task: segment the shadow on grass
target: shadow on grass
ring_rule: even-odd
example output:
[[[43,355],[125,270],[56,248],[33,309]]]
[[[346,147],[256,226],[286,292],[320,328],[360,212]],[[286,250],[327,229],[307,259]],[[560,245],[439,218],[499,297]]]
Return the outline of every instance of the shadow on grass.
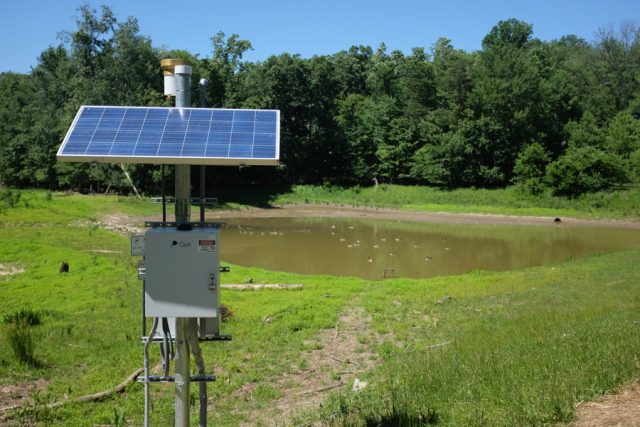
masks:
[[[434,409],[430,409],[425,413],[421,413],[416,415],[404,413],[396,412],[377,418],[369,418],[365,420],[365,425],[368,427],[393,427],[397,426],[416,427],[420,427],[439,424],[440,418],[438,414]]]
[[[272,203],[280,195],[285,194],[291,191],[291,186],[286,186],[282,185],[277,187],[257,187],[245,188],[241,187],[220,189],[216,194],[219,205],[224,206],[224,205],[237,204],[267,209],[273,209],[278,208]]]

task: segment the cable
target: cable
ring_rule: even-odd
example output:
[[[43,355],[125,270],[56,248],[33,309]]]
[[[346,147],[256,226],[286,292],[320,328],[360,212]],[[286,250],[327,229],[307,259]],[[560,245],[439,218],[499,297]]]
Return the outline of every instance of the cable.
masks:
[[[169,376],[170,361],[174,358],[175,353],[168,320],[167,318],[162,318],[162,338],[163,340],[160,345],[160,350],[163,367],[164,376],[167,377]]]
[[[151,343],[155,335],[158,324],[158,318],[154,318],[151,330],[145,342],[144,349],[144,365],[145,383],[144,381],[145,389],[145,427],[149,427],[149,413],[150,399],[149,392],[150,394],[149,385],[149,354],[148,350]]]

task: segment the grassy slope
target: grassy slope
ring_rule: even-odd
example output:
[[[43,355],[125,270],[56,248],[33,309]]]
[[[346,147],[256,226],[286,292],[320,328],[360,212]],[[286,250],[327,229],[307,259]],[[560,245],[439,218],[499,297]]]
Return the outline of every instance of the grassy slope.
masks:
[[[640,254],[640,248],[631,251],[571,261],[556,265],[503,273],[477,272],[461,276],[422,281],[399,280],[376,285],[363,300],[365,308],[372,313],[381,332],[392,332],[405,347],[383,345],[380,350],[386,363],[368,378],[373,382],[372,388],[359,395],[349,395],[326,406],[325,417],[335,416],[343,424],[359,413],[358,419],[394,421],[394,414],[410,418],[430,414],[445,424],[460,425],[534,425],[571,421],[574,403],[591,399],[605,392],[613,390],[622,382],[638,379],[640,372],[638,365],[640,338],[636,325],[638,321],[640,272],[632,267]],[[434,302],[445,295],[453,296],[450,302],[440,305]],[[432,349],[427,347],[441,342],[451,342],[442,348]]]
[[[477,272],[461,276],[421,280],[394,279],[383,282],[325,276],[303,276],[236,267],[222,280],[228,282],[304,283],[304,289],[297,292],[269,291],[247,293],[225,291],[222,299],[234,309],[235,317],[225,325],[235,341],[204,346],[206,365],[215,370],[220,380],[208,388],[216,403],[212,416],[217,424],[234,425],[243,419],[242,411],[262,407],[278,396],[269,380],[304,363],[300,354],[319,330],[333,326],[340,308],[357,300],[373,317],[375,326],[381,333],[392,332],[402,347],[386,343],[376,348],[385,362],[366,378],[372,383],[363,393],[335,395],[320,413],[306,418],[358,425],[370,420],[394,422],[415,420],[418,414],[453,425],[481,424],[500,425],[552,423],[571,419],[573,403],[591,398],[639,376],[640,336],[637,331],[640,273],[634,266],[640,254],[640,247],[630,251],[565,262],[561,264],[503,273]],[[0,313],[5,314],[25,306],[47,311],[42,325],[33,328],[38,338],[36,355],[44,367],[33,369],[17,363],[5,339],[0,339],[0,376],[2,384],[20,384],[42,377],[50,381],[47,392],[36,397],[41,403],[109,389],[142,364],[142,347],[140,341],[140,284],[135,277],[135,259],[128,255],[129,243],[127,238],[89,226],[68,226],[69,221],[87,221],[105,212],[121,211],[153,215],[159,207],[125,198],[76,196],[47,198],[46,193],[30,192],[13,208],[0,215],[0,263],[22,266],[26,272],[12,276],[0,276]],[[112,423],[120,412],[135,425],[142,422],[143,395],[141,385],[131,385],[126,393],[99,403],[72,404],[53,411],[23,410],[16,421],[38,420],[62,425]],[[160,425],[172,419],[173,387],[154,386],[154,423]],[[250,400],[224,398],[249,381],[260,384]],[[60,261],[67,260],[72,268],[67,276],[57,273]],[[433,302],[445,294],[455,297],[449,303],[438,305]],[[427,346],[448,340],[451,344],[430,351]],[[120,252],[105,254],[86,251],[93,248]],[[270,323],[261,321],[266,315],[277,319]]]

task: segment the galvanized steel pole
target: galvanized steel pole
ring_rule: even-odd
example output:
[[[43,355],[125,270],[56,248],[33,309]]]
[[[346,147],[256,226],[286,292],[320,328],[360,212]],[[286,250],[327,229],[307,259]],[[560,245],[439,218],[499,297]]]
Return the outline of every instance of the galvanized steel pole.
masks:
[[[200,221],[205,223],[205,170],[206,166],[201,164],[200,169]],[[206,89],[208,82],[207,78],[203,78],[199,80],[200,94],[200,108],[207,108],[206,101]]]
[[[197,323],[194,318],[194,323],[193,328],[196,328],[191,332],[193,333],[191,347],[198,371],[199,375],[204,376],[206,372],[203,358],[199,346],[197,330]],[[199,427],[206,427],[207,423],[207,407],[208,403],[207,396],[207,384],[204,380],[199,383],[199,399],[200,403],[199,422]],[[205,186],[206,182],[205,177],[205,165],[200,165],[200,222],[205,223]],[[200,108],[206,108],[206,88],[208,81],[205,77],[199,81],[200,95]]]
[[[191,169],[191,165],[176,165],[175,182],[175,214],[177,223],[187,223],[190,221],[191,207],[191,177],[190,173]],[[176,87],[176,93],[175,104],[177,108],[187,108],[191,106],[191,67],[187,65],[176,65],[175,69]]]
[[[175,357],[175,427],[188,427],[190,423],[190,362],[189,339],[189,327],[191,323],[188,318],[176,318]],[[191,186],[190,165],[175,165],[175,219],[178,224],[190,223],[191,205]],[[191,77],[191,67],[187,65],[175,65],[176,94],[175,105],[178,108],[190,107]]]

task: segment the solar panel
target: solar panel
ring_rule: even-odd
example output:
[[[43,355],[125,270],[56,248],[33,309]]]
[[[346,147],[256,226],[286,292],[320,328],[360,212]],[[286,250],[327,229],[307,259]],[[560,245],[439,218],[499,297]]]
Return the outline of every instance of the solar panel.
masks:
[[[214,165],[277,165],[279,157],[280,114],[278,110],[220,109],[189,108],[87,106],[81,106],[58,151],[57,158],[62,161],[79,162],[132,163]]]

